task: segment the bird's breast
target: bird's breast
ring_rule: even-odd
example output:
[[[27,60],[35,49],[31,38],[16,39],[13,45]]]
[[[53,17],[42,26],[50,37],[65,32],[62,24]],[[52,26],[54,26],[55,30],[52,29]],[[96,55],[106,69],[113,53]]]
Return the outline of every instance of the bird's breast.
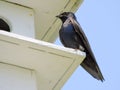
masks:
[[[63,44],[65,44],[66,47],[74,48],[78,47],[78,45],[75,39],[76,35],[77,36],[75,31],[72,25],[70,24],[66,25],[63,25],[61,28],[60,33],[59,31],[60,37],[60,38]]]
[[[67,38],[67,37],[70,38],[75,34],[75,33],[74,29],[70,26],[66,27],[63,27],[61,31],[63,36]]]

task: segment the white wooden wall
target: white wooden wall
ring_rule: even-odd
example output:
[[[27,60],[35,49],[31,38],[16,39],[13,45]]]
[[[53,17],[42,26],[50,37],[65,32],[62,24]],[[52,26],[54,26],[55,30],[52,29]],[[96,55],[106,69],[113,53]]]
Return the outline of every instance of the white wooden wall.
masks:
[[[27,69],[20,67],[16,66],[3,63],[0,63],[0,90],[37,90],[35,74],[33,70]]]

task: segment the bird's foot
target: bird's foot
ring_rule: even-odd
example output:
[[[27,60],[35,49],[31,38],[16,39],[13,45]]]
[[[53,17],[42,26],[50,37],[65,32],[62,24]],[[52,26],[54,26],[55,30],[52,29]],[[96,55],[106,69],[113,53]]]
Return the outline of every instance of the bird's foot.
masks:
[[[77,54],[81,51],[79,49],[75,49],[76,54]]]

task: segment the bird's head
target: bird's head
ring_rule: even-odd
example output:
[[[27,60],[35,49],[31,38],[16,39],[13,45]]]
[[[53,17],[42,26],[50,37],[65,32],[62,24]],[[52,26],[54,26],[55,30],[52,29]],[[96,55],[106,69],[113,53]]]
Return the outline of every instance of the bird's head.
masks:
[[[64,12],[56,16],[57,17],[62,20],[63,24],[65,22],[67,18],[71,17],[75,19],[76,19],[76,18],[73,12]]]

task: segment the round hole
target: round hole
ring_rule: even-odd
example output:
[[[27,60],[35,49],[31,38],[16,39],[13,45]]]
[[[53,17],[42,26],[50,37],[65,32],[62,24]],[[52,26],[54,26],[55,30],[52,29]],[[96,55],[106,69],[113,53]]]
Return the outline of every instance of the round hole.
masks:
[[[10,28],[8,24],[2,19],[0,17],[0,30],[1,30],[5,31],[10,32]]]

